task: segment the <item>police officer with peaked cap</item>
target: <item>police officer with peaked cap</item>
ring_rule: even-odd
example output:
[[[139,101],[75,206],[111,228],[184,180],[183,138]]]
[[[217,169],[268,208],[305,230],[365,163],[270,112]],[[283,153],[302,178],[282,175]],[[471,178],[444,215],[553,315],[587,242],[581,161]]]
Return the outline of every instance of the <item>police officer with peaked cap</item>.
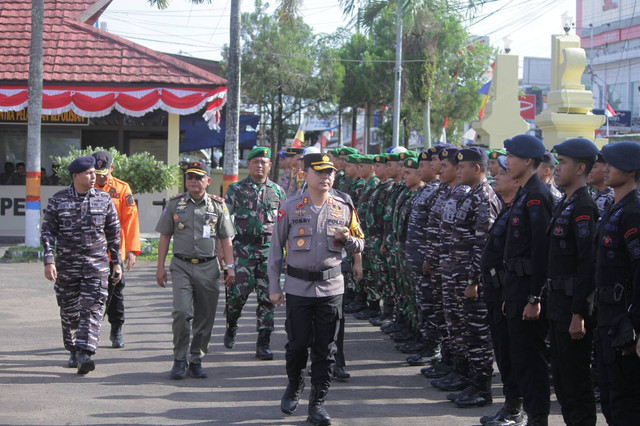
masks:
[[[50,198],[44,215],[41,234],[46,278],[53,282],[61,317],[64,347],[70,352],[68,367],[77,369],[78,374],[84,375],[95,369],[95,363],[91,357],[97,350],[104,305],[107,298],[107,290],[110,267],[112,271],[111,279],[114,284],[118,283],[122,274],[122,265],[120,251],[120,226],[114,204],[108,194],[93,187],[95,182],[95,160],[92,156],[76,158],[67,168],[73,180],[70,187],[56,193]],[[56,253],[54,262],[54,248]]]
[[[268,263],[271,301],[279,305],[284,304],[286,291],[286,328],[288,341],[286,345],[286,368],[289,382],[281,401],[281,411],[291,415],[295,410],[304,387],[303,371],[307,362],[309,345],[311,347],[312,388],[309,401],[308,421],[318,425],[330,425],[331,419],[323,406],[331,381],[331,369],[334,363],[335,343],[338,332],[344,286],[341,270],[343,248],[352,253],[362,252],[364,242],[357,214],[339,195],[330,195],[335,169],[325,154],[310,154],[304,157],[304,172],[308,187],[307,191],[284,202],[279,211],[271,242]],[[286,273],[283,290],[280,287],[280,275],[282,271],[284,248],[288,244]]]

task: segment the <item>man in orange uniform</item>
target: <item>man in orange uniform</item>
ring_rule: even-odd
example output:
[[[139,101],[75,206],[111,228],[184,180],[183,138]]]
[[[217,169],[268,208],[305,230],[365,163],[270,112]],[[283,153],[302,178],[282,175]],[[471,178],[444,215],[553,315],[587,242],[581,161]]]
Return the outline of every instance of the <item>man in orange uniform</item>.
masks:
[[[100,151],[92,155],[96,159],[95,170],[96,176],[95,187],[101,189],[110,195],[114,203],[121,226],[121,254],[124,261],[125,271],[130,271],[136,261],[136,257],[140,252],[140,241],[139,222],[137,206],[129,185],[125,182],[112,176],[113,167],[113,158],[108,152]],[[125,320],[124,311],[124,300],[123,291],[125,284],[123,276],[119,283],[113,284],[109,277],[108,296],[106,311],[111,328],[110,339],[114,348],[124,348],[124,343],[122,332],[122,326]]]

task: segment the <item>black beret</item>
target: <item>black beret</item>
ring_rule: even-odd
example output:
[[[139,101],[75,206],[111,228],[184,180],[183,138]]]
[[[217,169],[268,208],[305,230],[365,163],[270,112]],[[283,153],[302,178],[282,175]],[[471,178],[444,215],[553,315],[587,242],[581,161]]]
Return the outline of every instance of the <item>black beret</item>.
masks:
[[[82,156],[78,157],[69,164],[67,168],[70,174],[79,173],[83,172],[95,166],[95,158],[92,156]]]
[[[477,147],[468,147],[460,150],[457,154],[457,158],[458,162],[465,161],[470,161],[484,163],[488,163],[488,157],[486,152],[483,148]]]
[[[596,163],[605,163],[606,165],[606,162],[603,157],[601,152],[598,152],[596,160]]]
[[[571,138],[573,139],[568,139],[559,144],[555,145],[553,148],[558,154],[574,158],[580,159],[595,160],[598,154],[598,150],[594,143],[587,139],[583,138]]]
[[[632,141],[621,141],[605,145],[602,149],[602,155],[605,161],[612,166],[618,169],[626,171],[633,171],[640,170],[640,144]]]
[[[544,145],[541,140],[534,136],[526,134],[520,134],[504,141],[504,147],[511,154],[521,158],[541,158],[546,150]]]
[[[441,150],[438,154],[438,158],[442,161],[443,160],[450,160],[453,164],[457,164],[457,160],[456,156],[457,152],[458,154],[459,148],[453,147],[451,148],[445,148]]]

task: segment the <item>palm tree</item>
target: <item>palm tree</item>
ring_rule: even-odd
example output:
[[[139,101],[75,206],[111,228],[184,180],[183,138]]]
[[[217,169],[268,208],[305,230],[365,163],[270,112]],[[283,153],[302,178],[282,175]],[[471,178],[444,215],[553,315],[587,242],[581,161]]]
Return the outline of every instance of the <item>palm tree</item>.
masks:
[[[241,0],[231,0],[230,19],[230,39],[228,57],[226,121],[223,172],[223,194],[227,188],[231,183],[238,181],[238,153],[240,93],[241,72],[240,51],[241,7]],[[148,0],[151,5],[163,9],[168,8],[169,0]],[[190,0],[195,4],[212,3],[212,0]]]

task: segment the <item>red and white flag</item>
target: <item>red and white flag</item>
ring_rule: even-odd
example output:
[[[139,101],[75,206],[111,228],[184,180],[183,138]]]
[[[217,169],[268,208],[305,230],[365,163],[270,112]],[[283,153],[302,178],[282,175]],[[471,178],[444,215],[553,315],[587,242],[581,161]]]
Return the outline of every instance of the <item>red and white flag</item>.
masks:
[[[609,103],[607,103],[604,113],[606,116],[610,118],[616,116],[617,114],[613,108],[611,107]]]

